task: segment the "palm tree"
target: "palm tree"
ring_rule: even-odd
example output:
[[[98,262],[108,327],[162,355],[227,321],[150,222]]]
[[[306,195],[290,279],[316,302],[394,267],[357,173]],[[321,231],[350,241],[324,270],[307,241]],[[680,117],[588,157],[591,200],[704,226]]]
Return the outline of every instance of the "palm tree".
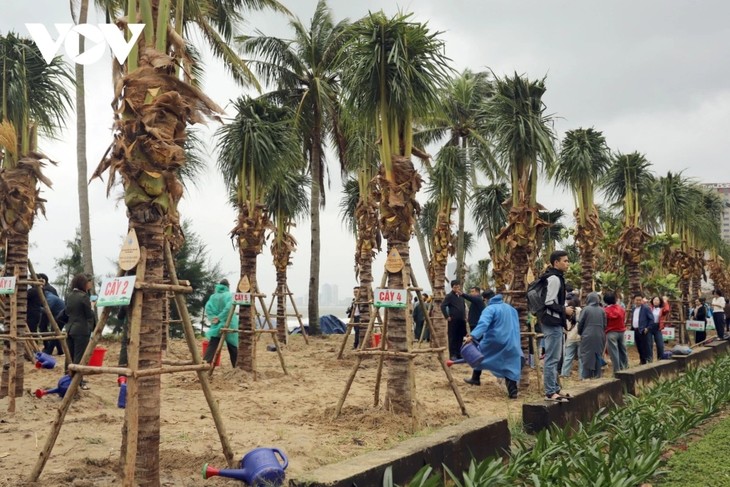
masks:
[[[474,73],[468,69],[449,80],[440,97],[440,110],[425,120],[425,124],[430,127],[424,134],[418,134],[426,143],[448,136],[446,146],[459,148],[459,153],[452,156],[454,161],[464,166],[460,172],[458,183],[454,188],[455,203],[458,209],[458,220],[457,239],[455,247],[456,259],[456,279],[464,281],[464,255],[465,216],[468,198],[474,178],[474,171],[479,155],[489,154],[489,146],[482,116],[482,106],[491,94],[492,89],[489,72]],[[498,166],[481,162],[480,166],[487,168],[491,176]]]
[[[581,266],[581,296],[586,296],[594,290],[595,256],[598,242],[602,237],[602,231],[594,199],[596,181],[603,177],[611,163],[609,150],[602,133],[591,128],[587,129],[580,128],[566,132],[563,140],[559,157],[553,176],[555,182],[570,189],[575,199],[576,205],[575,215],[576,221],[575,234],[575,242],[580,252]]]
[[[310,207],[311,229],[311,250],[308,313],[309,329],[312,334],[319,334],[319,305],[318,300],[320,264],[320,209],[325,205],[325,148],[327,136],[335,141],[343,164],[345,142],[339,126],[341,115],[339,103],[340,92],[339,53],[346,39],[347,20],[335,24],[331,11],[324,0],[319,0],[309,26],[305,26],[299,19],[291,20],[290,25],[294,32],[294,39],[288,40],[265,36],[241,36],[237,38],[244,54],[256,57],[250,62],[265,83],[275,87],[274,91],[267,95],[294,109],[303,146],[302,150],[308,158],[311,177]]]
[[[226,184],[233,194],[232,198],[238,210],[238,223],[231,233],[238,246],[241,266],[241,278],[247,277],[253,290],[257,288],[256,273],[256,261],[263,248],[267,230],[273,229],[269,217],[270,211],[264,203],[275,177],[282,178],[283,172],[294,171],[301,166],[301,154],[293,124],[293,118],[290,109],[277,106],[265,98],[254,99],[244,96],[232,103],[236,114],[232,121],[218,129],[219,145],[218,165]],[[252,333],[239,333],[239,351],[237,367],[253,373],[254,342]],[[241,306],[239,310],[239,320],[244,330],[254,325],[253,307]]]
[[[632,296],[641,292],[641,274],[640,265],[644,255],[644,246],[650,236],[641,226],[642,207],[650,206],[646,204],[642,205],[642,201],[646,201],[650,194],[654,178],[650,170],[650,164],[642,153],[634,152],[629,154],[616,153],[600,185],[609,200],[614,204],[622,206],[623,210],[623,231],[619,237],[617,246],[622,260],[627,269],[629,285],[629,291]]]
[[[433,273],[432,291],[433,295],[434,309],[439,309],[445,297],[446,266],[449,256],[455,253],[455,240],[451,229],[452,223],[451,216],[463,181],[467,176],[464,172],[465,167],[460,160],[461,151],[459,146],[448,145],[442,148],[437,155],[436,162],[431,173],[427,191],[435,204],[437,213],[435,229],[430,235],[432,243],[431,247],[432,251],[429,268]],[[435,335],[439,337],[439,341],[447,342],[447,322],[441,313],[434,313],[432,321]],[[457,280],[459,274],[457,268]]]
[[[5,266],[6,275],[12,275],[16,267],[19,271],[21,279],[27,279],[29,234],[38,211],[44,213],[44,201],[40,196],[40,183],[50,187],[52,183],[41,172],[48,160],[45,155],[38,151],[38,134],[54,136],[62,126],[70,103],[68,88],[72,80],[60,56],[47,65],[35,44],[30,40],[9,33],[0,37],[0,241],[7,252]],[[25,292],[18,292],[17,297],[17,322],[23,325],[26,321],[27,301]],[[21,359],[16,370],[16,391],[22,391],[24,380],[24,367]],[[7,389],[7,371],[3,370],[3,389]]]
[[[538,232],[538,242],[540,242],[540,248],[538,257],[535,268],[535,276],[539,276],[549,263],[549,256],[555,249],[556,244],[563,240],[564,235],[567,231],[566,227],[561,221],[565,214],[563,210],[558,208],[550,211],[540,211],[538,214],[540,219],[548,225],[541,228]]]
[[[379,147],[381,167],[376,178],[378,188],[381,232],[388,242],[388,251],[396,248],[407,265],[410,255],[409,241],[414,230],[415,214],[418,206],[415,196],[421,184],[421,179],[410,159],[413,148],[413,122],[415,117],[423,116],[436,108],[439,93],[447,74],[447,61],[443,53],[443,43],[436,33],[431,33],[426,24],[410,21],[411,14],[398,14],[388,19],[382,11],[368,15],[352,26],[352,42],[348,45],[344,78],[349,106],[375,126]],[[412,360],[395,354],[390,360],[386,406],[393,411],[414,415],[415,389]],[[406,325],[405,309],[394,309],[389,312],[388,333],[388,349],[403,353],[409,349],[411,331]],[[402,289],[406,288],[402,273],[388,273],[388,289]]]
[[[287,343],[288,332],[286,320],[286,294],[289,290],[287,282],[287,269],[291,262],[291,254],[295,251],[297,243],[292,234],[291,230],[295,223],[303,214],[307,212],[309,203],[306,188],[309,183],[308,177],[300,171],[284,168],[272,177],[266,196],[265,204],[269,211],[274,227],[274,237],[271,244],[271,251],[276,271],[277,289],[277,311],[276,318],[278,339],[282,343]]]
[[[492,273],[495,284],[495,288],[499,291],[503,290],[505,283],[509,281],[511,265],[507,259],[506,248],[503,242],[497,240],[497,236],[507,223],[508,214],[506,206],[511,200],[511,194],[507,183],[500,182],[484,186],[479,186],[475,189],[471,199],[474,221],[481,232],[487,239],[492,266]]]
[[[371,123],[356,117],[348,116],[343,119],[343,128],[347,138],[346,155],[349,170],[356,173],[356,178],[346,180],[344,191],[346,196],[341,205],[342,213],[356,237],[355,262],[355,277],[360,281],[354,297],[359,309],[360,323],[370,323],[370,307],[367,303],[373,302],[372,282],[373,284],[372,262],[377,252],[381,251],[381,236],[378,218],[378,203],[372,182],[377,172],[378,147],[375,142],[375,130]],[[359,343],[364,343],[367,326],[359,326]]]
[[[512,77],[506,77],[496,80],[494,94],[486,103],[484,112],[487,128],[492,137],[495,154],[509,175],[511,183],[511,203],[507,224],[496,239],[506,246],[506,254],[513,270],[510,288],[512,295],[512,304],[519,312],[522,332],[527,332],[526,281],[527,272],[536,255],[538,245],[537,232],[547,224],[538,218],[537,190],[538,172],[541,165],[547,170],[554,164],[555,153],[553,144],[555,137],[551,124],[551,116],[546,113],[542,97],[546,90],[544,79],[533,81],[516,74]],[[523,353],[528,354],[529,341],[527,336],[523,334],[522,343]]]
[[[173,10],[170,0],[141,0],[128,2],[127,18],[141,19],[145,27],[138,43],[134,45],[124,66],[116,72],[117,80],[114,102],[115,106],[114,141],[92,177],[99,177],[109,169],[108,190],[114,186],[117,175],[121,176],[130,226],[136,229],[140,245],[147,250],[146,281],[160,283],[163,279],[165,240],[178,249],[183,242],[177,205],[183,194],[183,187],[178,178],[179,171],[185,164],[186,128],[215,116],[223,110],[191,83],[187,73],[181,81],[177,68],[181,60],[186,66],[194,49],[182,36],[183,20],[182,9]],[[136,462],[137,482],[142,485],[159,485],[160,375],[139,379],[139,436]],[[145,367],[160,367],[161,333],[160,323],[163,316],[163,293],[145,289],[140,328],[139,362]],[[234,6],[265,5],[260,2],[225,1],[204,3]],[[176,25],[171,25],[170,18],[176,18]]]

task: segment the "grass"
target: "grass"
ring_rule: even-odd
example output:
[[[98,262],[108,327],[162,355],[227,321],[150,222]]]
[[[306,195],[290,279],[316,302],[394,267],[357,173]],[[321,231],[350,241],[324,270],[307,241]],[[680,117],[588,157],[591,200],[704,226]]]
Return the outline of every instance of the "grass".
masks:
[[[658,487],[674,487],[700,485],[707,487],[722,487],[730,485],[730,465],[725,460],[727,446],[730,445],[730,418],[726,418],[711,429],[699,440],[689,444],[687,450],[677,452],[671,457],[666,465],[667,474],[655,483]]]

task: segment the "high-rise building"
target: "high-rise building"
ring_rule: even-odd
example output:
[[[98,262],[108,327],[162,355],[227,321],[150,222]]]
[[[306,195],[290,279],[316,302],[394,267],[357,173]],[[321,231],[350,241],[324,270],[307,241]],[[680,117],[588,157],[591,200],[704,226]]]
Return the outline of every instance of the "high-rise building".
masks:
[[[725,242],[730,243],[730,183],[708,183],[703,185],[718,192],[725,202],[725,206],[721,218],[720,225],[721,237]]]

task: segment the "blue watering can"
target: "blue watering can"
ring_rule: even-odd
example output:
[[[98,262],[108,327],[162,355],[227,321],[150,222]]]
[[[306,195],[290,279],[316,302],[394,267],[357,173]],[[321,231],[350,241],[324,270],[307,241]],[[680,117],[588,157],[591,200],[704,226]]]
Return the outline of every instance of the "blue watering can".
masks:
[[[35,367],[37,368],[52,369],[56,366],[56,361],[51,355],[41,352],[36,352],[35,355],[36,360]]]
[[[204,480],[214,476],[220,476],[239,480],[253,487],[278,487],[282,486],[285,478],[285,470],[288,466],[288,460],[285,454],[280,450],[276,448],[257,448],[247,453],[240,461],[240,469],[218,469],[205,464],[202,472]],[[284,462],[283,467],[280,463],[277,454]]]
[[[462,345],[461,352],[462,358],[457,360],[447,360],[446,365],[450,367],[454,364],[467,363],[473,368],[479,368],[484,358],[478,347],[472,342]]]
[[[35,390],[35,397],[40,398],[47,394],[58,394],[62,398],[64,397],[71,383],[72,378],[68,375],[63,375],[59,380],[56,388],[46,390],[40,389]]]

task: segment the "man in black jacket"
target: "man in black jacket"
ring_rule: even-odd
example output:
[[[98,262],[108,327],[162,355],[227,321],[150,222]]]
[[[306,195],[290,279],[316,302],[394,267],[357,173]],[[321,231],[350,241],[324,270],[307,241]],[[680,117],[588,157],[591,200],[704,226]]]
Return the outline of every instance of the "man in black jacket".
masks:
[[[447,294],[441,305],[441,310],[445,319],[448,321],[448,329],[449,352],[451,360],[456,360],[461,358],[460,350],[463,340],[466,335],[466,309],[464,300],[462,296],[461,282],[454,279],[451,283],[451,292]]]
[[[468,322],[471,329],[475,328],[478,322],[482,312],[485,308],[486,304],[481,294],[481,289],[478,287],[471,287],[468,294],[463,294],[461,295],[464,300],[469,301]]]
[[[544,338],[545,358],[543,375],[546,399],[556,401],[567,401],[568,396],[561,394],[558,379],[558,367],[563,347],[563,329],[567,318],[573,315],[573,308],[565,306],[566,293],[565,288],[564,272],[568,269],[569,263],[567,252],[560,250],[556,250],[550,256],[550,268],[540,277],[546,279],[545,310],[539,318]]]

